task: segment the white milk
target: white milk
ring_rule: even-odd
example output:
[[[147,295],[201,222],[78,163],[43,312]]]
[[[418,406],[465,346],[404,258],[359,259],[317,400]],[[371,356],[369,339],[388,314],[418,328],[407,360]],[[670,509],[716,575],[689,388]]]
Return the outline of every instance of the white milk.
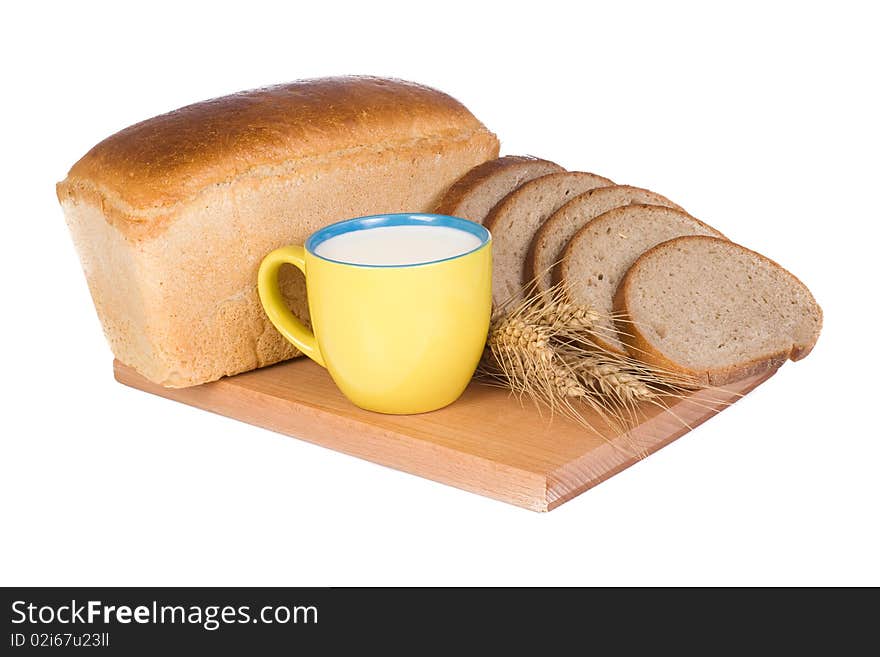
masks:
[[[315,253],[324,258],[347,263],[366,265],[405,265],[429,262],[457,256],[477,248],[482,241],[475,235],[452,227],[424,225],[403,225],[363,229],[341,234],[324,241],[315,248]]]

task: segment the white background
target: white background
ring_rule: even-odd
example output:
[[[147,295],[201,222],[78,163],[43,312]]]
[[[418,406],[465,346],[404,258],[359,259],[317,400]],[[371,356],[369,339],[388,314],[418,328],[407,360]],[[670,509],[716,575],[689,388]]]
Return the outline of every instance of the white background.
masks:
[[[880,450],[876,333],[880,159],[877,23],[861,3],[737,3],[724,12],[711,3],[443,3],[294,3],[264,4],[59,3],[53,7],[5,10],[3,40],[2,169],[3,293],[2,454],[0,462],[0,583],[9,585],[676,584],[880,584],[878,521]],[[663,193],[734,239],[779,261],[808,284],[826,312],[824,333],[810,358],[787,366],[755,393],[659,453],[549,514],[535,514],[122,387],[111,376],[111,360],[53,189],[72,163],[99,140],[131,123],[191,102],[251,87],[299,78],[348,73],[400,76],[437,87],[459,98],[501,138],[503,153],[530,153]]]

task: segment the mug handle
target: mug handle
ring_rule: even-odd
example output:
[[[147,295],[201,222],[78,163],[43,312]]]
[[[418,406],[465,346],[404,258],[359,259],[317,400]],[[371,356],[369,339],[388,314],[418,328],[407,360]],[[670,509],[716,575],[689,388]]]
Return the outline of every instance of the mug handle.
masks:
[[[261,262],[258,274],[258,293],[265,312],[272,323],[281,334],[304,354],[322,366],[326,367],[323,357],[319,349],[315,335],[297,318],[290,311],[282,295],[278,282],[278,273],[282,264],[292,264],[305,274],[305,253],[304,246],[284,246],[271,252]]]

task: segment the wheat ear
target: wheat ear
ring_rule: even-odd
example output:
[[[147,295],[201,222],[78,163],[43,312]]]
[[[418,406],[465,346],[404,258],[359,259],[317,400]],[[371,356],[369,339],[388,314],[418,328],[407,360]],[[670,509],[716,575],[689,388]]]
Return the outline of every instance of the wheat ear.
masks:
[[[489,350],[501,369],[514,383],[513,388],[518,391],[534,393],[541,390],[540,385],[550,383],[553,389],[549,399],[555,399],[557,395],[564,398],[585,396],[585,391],[569,368],[559,361],[550,343],[551,332],[548,327],[531,323],[515,318],[504,318],[491,330],[487,345]]]
[[[657,395],[646,383],[633,373],[629,372],[618,364],[607,361],[588,353],[582,355],[576,362],[574,366],[577,373],[594,384],[600,392],[614,396],[623,401],[630,402],[649,401]]]

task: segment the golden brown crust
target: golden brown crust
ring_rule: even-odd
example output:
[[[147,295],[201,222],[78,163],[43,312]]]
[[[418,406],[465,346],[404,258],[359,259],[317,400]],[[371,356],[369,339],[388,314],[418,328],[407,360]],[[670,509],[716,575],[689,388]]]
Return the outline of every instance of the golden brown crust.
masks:
[[[173,217],[175,208],[207,189],[249,175],[265,177],[291,173],[310,162],[349,153],[355,157],[364,150],[375,151],[433,139],[441,143],[492,134],[459,102],[437,90],[404,81],[371,77],[337,77],[302,81],[248,91],[200,102],[130,126],[99,143],[71,168],[66,180],[57,185],[58,200],[84,201],[100,206],[110,222],[140,225],[143,232],[152,233]]]
[[[614,298],[614,309],[618,317],[617,322],[620,340],[626,345],[627,350],[634,358],[674,373],[678,373],[700,385],[720,386],[778,368],[787,360],[799,360],[809,354],[815,344],[794,345],[787,351],[768,354],[729,367],[715,368],[697,371],[684,366],[670,359],[655,347],[639,329],[638,324],[629,320],[628,296],[631,290],[633,280],[642,264],[652,254],[674,242],[678,243],[683,240],[717,240],[718,238],[703,236],[683,236],[659,244],[645,252],[629,269],[620,284]],[[776,262],[747,248],[731,242],[730,244],[757,256],[785,272],[803,286],[802,282]],[[817,306],[821,325],[822,314],[821,307]]]
[[[552,169],[553,168],[564,171],[562,167],[553,162],[530,156],[523,156],[509,155],[488,161],[470,170],[449,188],[436,208],[435,212],[439,214],[455,214],[456,210],[462,202],[477,186],[501,172],[511,168],[529,166],[535,163],[541,163]]]

